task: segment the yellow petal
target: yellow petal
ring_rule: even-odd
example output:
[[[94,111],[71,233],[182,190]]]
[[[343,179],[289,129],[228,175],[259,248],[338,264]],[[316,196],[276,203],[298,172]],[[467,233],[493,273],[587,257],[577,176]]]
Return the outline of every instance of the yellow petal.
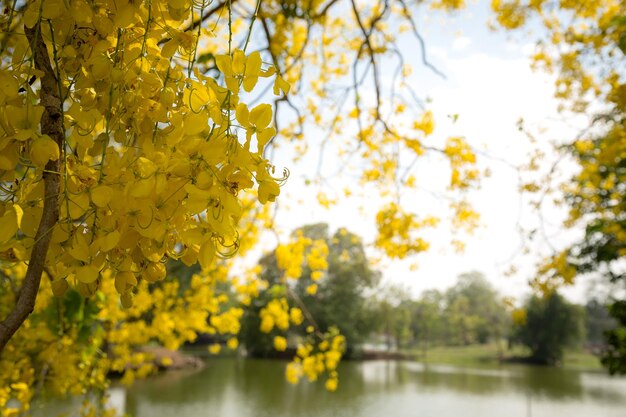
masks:
[[[147,158],[143,157],[139,157],[136,162],[135,166],[140,177],[144,178],[148,177],[156,172],[158,168],[156,163]]]
[[[121,271],[116,274],[115,279],[115,287],[118,293],[122,294],[126,292],[133,287],[137,285],[137,280],[133,272],[129,271]]]
[[[90,190],[91,198],[92,201],[97,207],[102,208],[107,206],[113,195],[113,189],[110,187],[105,185],[101,185],[95,187]]]
[[[175,9],[184,9],[189,7],[189,1],[187,0],[168,0],[167,2],[169,6]]]
[[[289,93],[291,85],[283,79],[280,75],[277,75],[274,84],[273,89],[274,95],[280,95],[281,91],[285,95]]]
[[[257,132],[258,152],[258,154],[262,154],[265,147],[269,140],[276,135],[276,130],[272,127],[265,129],[260,132]]]
[[[163,45],[161,52],[161,55],[165,58],[170,58],[175,54],[177,50],[179,45],[179,41],[176,39],[171,39]]]
[[[270,123],[273,115],[272,108],[271,104],[261,104],[253,108],[250,112],[250,123],[254,125],[258,130],[265,129]]]
[[[224,75],[228,77],[232,76],[233,73],[232,68],[232,61],[230,56],[228,55],[217,55],[215,58],[216,64],[218,68]]]
[[[261,70],[259,75],[262,77],[266,78],[271,76],[275,74],[276,72],[276,68],[273,66],[271,66],[266,70],[265,71]]]
[[[89,246],[83,233],[78,232],[73,235],[71,246],[67,249],[67,253],[69,253],[74,259],[85,262],[89,262]]]
[[[127,27],[133,23],[134,18],[138,11],[131,3],[127,3],[127,4],[123,6],[118,8],[115,18],[114,22],[115,26],[123,28]]]
[[[49,160],[58,160],[60,156],[59,146],[47,135],[44,135],[32,141],[30,149],[30,157],[32,162],[39,167],[44,167]]]
[[[199,246],[197,245],[192,245],[187,247],[187,249],[184,254],[180,259],[185,265],[190,266],[194,265],[197,263],[198,259],[198,254]]]
[[[249,119],[250,114],[246,104],[242,103],[239,103],[236,109],[236,118],[240,125],[246,128],[250,126]]]
[[[249,55],[246,62],[245,71],[245,77],[257,77],[260,75],[262,62],[261,57],[259,51],[256,51]]]
[[[44,208],[36,206],[34,207],[28,207],[23,216],[21,223],[19,227],[23,234],[29,237],[35,237],[40,221],[42,214]]]
[[[249,92],[253,90],[258,81],[258,77],[254,76],[248,76],[244,78],[243,83],[243,87],[246,92]]]
[[[0,151],[0,170],[4,170],[9,171],[14,169],[17,164],[19,160],[19,145],[16,143],[11,143]]]
[[[123,293],[120,297],[120,301],[121,303],[123,308],[127,309],[132,307],[133,306],[133,302],[132,293],[130,291]]]
[[[196,135],[208,128],[208,114],[204,111],[197,113],[191,113],[186,116],[184,120],[184,133],[189,136]]]
[[[136,181],[130,185],[129,191],[129,195],[136,198],[145,198],[150,196],[154,190],[156,183],[155,178],[156,177],[152,176],[147,178]]]
[[[97,55],[92,61],[92,65],[91,72],[93,76],[96,80],[103,80],[107,78],[111,73],[113,67],[112,63],[106,56],[102,55]]]
[[[75,272],[75,276],[79,282],[84,282],[82,283],[88,284],[94,282],[98,279],[99,275],[99,269],[96,267],[91,265],[82,266],[77,268]]]
[[[274,202],[276,198],[280,193],[280,188],[278,184],[272,180],[267,181],[262,181],[258,189],[258,198],[260,203],[264,204],[270,201]]]
[[[245,189],[252,188],[254,184],[250,176],[245,174],[241,172],[237,172],[228,176],[228,181],[233,184],[236,184],[236,189]]]
[[[234,74],[239,75],[244,73],[244,69],[246,64],[246,58],[244,52],[238,49],[234,51],[234,52],[232,60],[232,70]]]
[[[52,290],[54,296],[58,297],[62,297],[66,292],[68,288],[68,284],[65,278],[61,278],[51,282],[51,286]]]
[[[198,255],[198,260],[200,264],[203,269],[208,268],[212,263],[215,257],[216,251],[213,241],[209,239],[201,246]]]
[[[9,241],[15,234],[20,227],[21,221],[23,215],[23,211],[20,206],[16,205],[11,205],[7,209],[2,217],[0,217],[0,244],[3,244]]]
[[[166,268],[164,263],[158,262],[151,262],[146,268],[144,272],[143,277],[147,281],[152,283],[161,280],[165,278],[166,274]]]
[[[62,225],[58,223],[57,224],[52,233],[51,243],[59,243],[67,241],[70,237],[70,233],[66,225]]]
[[[246,64],[243,85],[245,91],[250,93],[257,83],[261,70],[261,66],[262,62],[261,60],[260,53],[256,51],[248,57]]]
[[[24,14],[24,23],[27,28],[32,28],[36,25],[40,18],[40,12],[39,10],[40,6],[40,2],[31,2],[27,8]]]
[[[97,242],[97,248],[102,251],[106,252],[112,250],[119,243],[121,236],[120,232],[117,230],[106,234],[102,237],[98,239],[95,243]]]
[[[239,94],[239,81],[235,78],[227,76],[225,80],[228,90],[235,94]]]
[[[205,85],[196,81],[192,81],[190,88],[185,88],[183,95],[183,103],[190,107],[192,112],[198,112],[205,106],[215,101],[216,99],[215,93]],[[180,113],[174,113],[171,118],[171,124],[175,127],[182,125],[175,117],[179,117]]]
[[[138,245],[143,255],[149,260],[153,262],[159,262],[163,257],[165,253],[165,249],[163,245],[159,245],[158,243],[153,240],[149,238],[144,238],[139,241]]]
[[[46,19],[54,19],[60,16],[65,10],[62,0],[47,0],[43,1],[42,8],[42,17]]]
[[[89,195],[86,193],[81,193],[77,195],[72,195],[68,198],[69,214],[72,219],[77,219],[83,215],[90,205]]]
[[[93,283],[87,284],[79,281],[76,286],[75,288],[80,295],[85,298],[88,298],[94,295],[96,290],[97,290],[97,283]]]

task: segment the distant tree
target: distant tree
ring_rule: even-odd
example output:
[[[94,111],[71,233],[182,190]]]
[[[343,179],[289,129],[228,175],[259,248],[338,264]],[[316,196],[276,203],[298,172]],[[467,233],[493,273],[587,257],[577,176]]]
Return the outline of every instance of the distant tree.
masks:
[[[553,199],[567,209],[568,214],[563,223],[563,227],[584,230],[584,234],[570,245],[548,255],[538,269],[534,285],[539,289],[547,292],[564,285],[570,285],[591,274],[601,277],[606,283],[626,285],[626,273],[623,267],[626,254],[626,201],[624,197],[626,177],[626,81],[624,74],[626,59],[626,2],[617,0],[587,1],[492,1],[498,24],[506,29],[535,30],[542,26],[545,30],[536,44],[537,48],[532,57],[535,67],[543,69],[552,75],[555,83],[555,97],[560,100],[560,107],[589,119],[589,124],[574,135],[558,140],[559,161],[568,160],[568,169],[562,171],[562,180],[557,179],[560,168],[555,163],[539,181],[526,184],[524,188],[536,196],[532,204],[542,207],[541,202]],[[616,341],[604,363],[614,364],[618,353],[625,350],[619,343],[620,330],[610,333],[609,343]],[[546,150],[537,150],[529,167],[542,161],[544,166],[552,165],[541,160]],[[619,314],[623,309],[619,302],[609,310],[616,313],[613,317],[621,322]],[[612,372],[625,368],[618,366],[608,369]],[[626,362],[625,357],[618,362]]]
[[[377,290],[375,294],[370,298],[370,308],[371,313],[375,318],[375,330],[384,336],[387,349],[407,347],[413,339],[411,325],[415,319],[412,317],[413,311],[413,302],[407,289],[398,285],[385,285]]]
[[[557,365],[562,359],[565,347],[577,345],[584,337],[584,310],[580,307],[569,303],[559,294],[555,292],[543,297],[533,296],[525,304],[526,318],[516,325],[512,339],[513,343],[518,342],[528,347],[531,351],[530,361],[540,364],[549,365]]]
[[[407,348],[413,339],[411,328],[414,301],[410,300],[403,300],[394,311],[394,323],[392,331],[395,340],[395,344],[398,349]]]
[[[621,300],[615,302],[609,306],[609,312],[611,316],[617,319],[618,323],[617,327],[605,333],[609,346],[601,362],[605,365],[611,374],[626,374],[626,301]]]
[[[475,314],[471,310],[469,299],[464,295],[460,295],[450,300],[446,308],[445,313],[447,328],[447,339],[448,343],[456,345],[468,345],[476,342],[476,334],[481,318]]]
[[[275,297],[277,292],[286,291],[289,285],[292,296],[298,298],[304,308],[315,320],[320,330],[325,332],[333,325],[345,336],[347,344],[346,355],[351,355],[356,345],[362,342],[375,326],[376,321],[372,315],[371,309],[367,307],[364,292],[378,282],[381,273],[371,269],[360,237],[342,228],[330,238],[327,224],[321,223],[301,227],[294,232],[294,236],[300,234],[307,238],[318,241],[325,241],[328,248],[327,268],[323,276],[312,279],[312,272],[308,265],[303,265],[300,279],[293,283],[282,281],[275,250],[258,261],[262,269],[262,278],[268,282],[268,291],[259,297],[244,318],[244,327],[241,339],[252,356],[266,356],[274,353],[271,337],[259,331],[260,318],[259,311],[266,303],[267,299]],[[311,289],[310,281],[315,283],[315,291]],[[292,334],[298,334],[298,330],[292,328]]]
[[[468,344],[477,342],[486,343],[492,340],[498,341],[503,336],[508,323],[508,316],[501,298],[482,273],[475,271],[459,275],[457,284],[448,290],[445,295],[447,305],[446,316],[449,322],[452,339],[456,339],[457,343]]]
[[[347,346],[346,355],[352,355],[354,347],[364,341],[374,328],[375,324],[375,318],[371,316],[371,311],[368,307],[365,292],[375,286],[380,281],[380,273],[371,267],[362,242],[359,236],[341,227],[330,239],[326,234],[328,250],[328,269],[324,277],[317,281],[318,289],[314,297],[304,284],[305,280],[299,280],[297,290],[306,307],[316,320],[321,329],[325,330],[330,326],[336,325],[346,338]],[[316,233],[316,229],[304,227],[303,233]],[[322,238],[313,235],[312,238]],[[311,274],[307,270],[304,274]]]
[[[587,343],[594,347],[604,346],[607,343],[605,335],[606,332],[615,328],[617,324],[616,320],[610,314],[606,304],[594,298],[587,302],[585,306],[586,318],[586,339]]]
[[[444,326],[442,314],[442,304],[443,296],[438,290],[430,290],[424,292],[418,300],[412,303],[413,311],[411,323],[411,330],[414,342],[422,350],[422,357],[426,358],[428,350],[436,341],[440,339]]]

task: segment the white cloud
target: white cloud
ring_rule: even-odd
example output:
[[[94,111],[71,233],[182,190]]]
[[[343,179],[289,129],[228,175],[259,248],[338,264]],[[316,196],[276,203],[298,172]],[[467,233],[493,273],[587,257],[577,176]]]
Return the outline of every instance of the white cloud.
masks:
[[[472,43],[470,38],[466,36],[457,36],[454,40],[452,44],[452,49],[456,51],[461,51],[467,49],[468,46]]]

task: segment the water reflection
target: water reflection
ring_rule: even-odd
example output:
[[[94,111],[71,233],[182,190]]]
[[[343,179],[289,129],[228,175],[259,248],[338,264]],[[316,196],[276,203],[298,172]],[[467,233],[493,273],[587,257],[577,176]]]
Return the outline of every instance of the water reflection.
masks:
[[[508,368],[490,369],[465,369],[448,366],[440,366],[436,365],[426,366],[419,364],[402,364],[396,368],[398,373],[410,373],[418,385],[423,388],[436,389],[476,395],[492,395],[498,393],[527,393],[535,397],[544,397],[554,400],[564,400],[581,397],[583,390],[581,382],[581,372],[537,367],[516,366]],[[398,377],[400,382],[403,377]]]
[[[589,416],[623,417],[626,406],[626,379],[611,378],[603,374],[516,365],[489,369],[468,369],[437,365],[425,366],[418,363],[378,361],[361,363],[347,362],[340,366],[340,389],[335,393],[327,393],[321,384],[301,384],[293,387],[284,380],[284,362],[267,360],[248,360],[221,359],[209,361],[207,368],[197,371],[169,372],[144,381],[139,381],[126,390],[118,389],[113,402],[126,412],[137,417],[201,417],[205,416],[234,417],[299,417],[339,417],[343,416],[378,417],[389,415],[396,417],[421,415],[426,416],[451,416],[484,417],[506,413],[508,417],[537,417],[563,415],[570,417]]]

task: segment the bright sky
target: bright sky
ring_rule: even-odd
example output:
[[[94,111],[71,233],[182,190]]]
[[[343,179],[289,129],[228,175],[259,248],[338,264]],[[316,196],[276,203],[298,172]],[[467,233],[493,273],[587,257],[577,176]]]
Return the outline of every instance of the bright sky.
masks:
[[[445,81],[420,64],[418,44],[412,38],[401,44],[407,52],[405,56],[414,69],[414,88],[421,97],[433,100],[428,105],[435,115],[436,127],[431,143],[443,145],[450,135],[464,136],[475,149],[482,149],[488,157],[481,157],[481,163],[492,171],[492,176],[483,181],[481,190],[473,193],[471,199],[482,216],[482,226],[471,236],[464,238],[467,250],[459,255],[450,247],[451,231],[442,226],[429,236],[432,249],[407,261],[386,262],[380,266],[387,281],[407,285],[415,295],[426,289],[445,289],[454,284],[459,274],[475,270],[483,272],[502,294],[519,298],[530,292],[527,282],[531,278],[537,256],[520,254],[521,237],[517,228],[520,223],[526,225],[537,224],[533,212],[517,191],[519,186],[517,172],[509,166],[523,163],[531,147],[526,136],[517,130],[517,122],[521,117],[533,132],[541,132],[540,140],[560,140],[572,138],[584,124],[584,120],[565,120],[557,112],[557,103],[553,98],[553,83],[546,74],[531,71],[528,56],[534,47],[525,41],[533,38],[520,33],[512,35],[487,29],[488,2],[482,1],[454,17],[424,9],[420,18],[422,34],[426,42],[429,60],[447,75]],[[371,196],[371,205],[366,201],[343,202],[327,211],[311,201],[315,193],[312,189],[309,197],[302,197],[302,177],[310,176],[313,165],[305,163],[290,167],[291,175],[280,196],[282,214],[277,217],[280,227],[289,230],[308,223],[327,222],[333,231],[342,226],[364,237],[365,242],[373,241],[376,195]],[[446,173],[425,162],[424,168],[416,171],[422,192],[404,199],[403,204],[418,212],[438,212],[446,203],[429,193]],[[559,226],[563,213],[550,206],[544,210],[550,242],[556,246],[567,244],[576,233],[561,231]],[[569,298],[581,302],[585,301],[586,283],[563,291]],[[365,217],[358,214],[359,202],[374,208]],[[549,246],[544,243],[535,245],[534,251],[549,255]],[[508,277],[504,274],[516,262],[518,272]],[[337,164],[336,160],[330,157],[324,164]],[[281,167],[280,152],[274,160]],[[420,266],[412,272],[410,265],[416,263]],[[545,164],[550,164],[555,157],[548,157]],[[459,115],[455,123],[449,115]],[[298,199],[304,200],[302,205],[295,204]]]

